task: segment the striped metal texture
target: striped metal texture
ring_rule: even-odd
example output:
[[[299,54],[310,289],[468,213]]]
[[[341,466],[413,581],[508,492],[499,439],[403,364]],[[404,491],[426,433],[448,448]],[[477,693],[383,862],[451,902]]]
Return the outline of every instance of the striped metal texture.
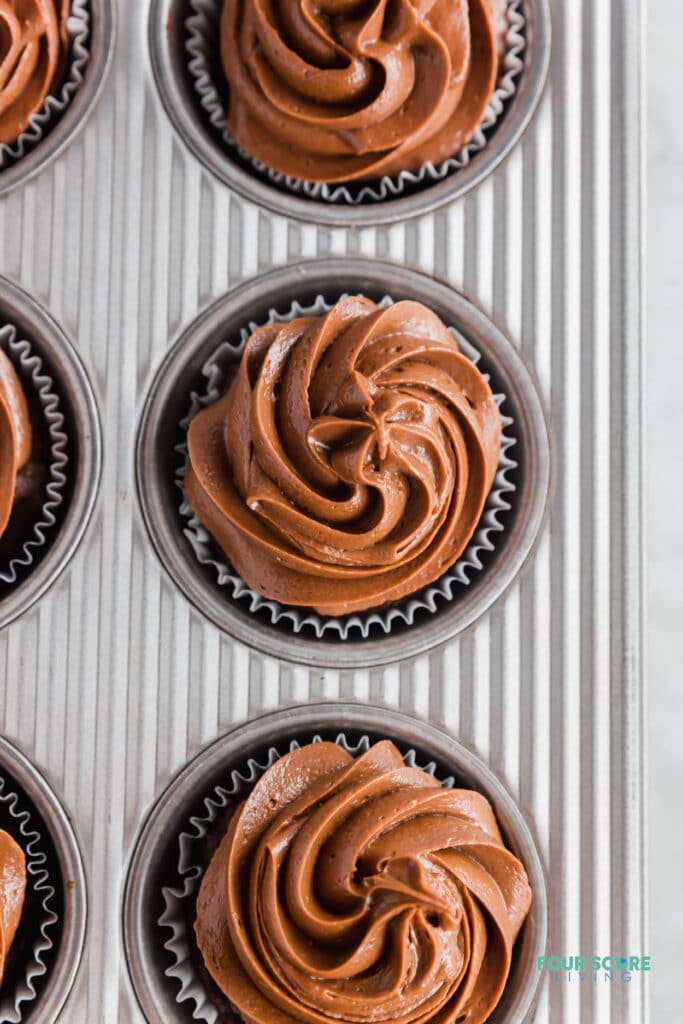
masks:
[[[62,1019],[72,1024],[141,1020],[123,964],[120,929],[122,886],[130,847],[147,807],[189,756],[231,724],[288,703],[342,697],[402,707],[448,727],[507,779],[537,832],[550,883],[551,953],[644,955],[640,536],[640,14],[637,0],[553,0],[554,46],[550,82],[536,119],[512,157],[475,193],[433,216],[380,229],[320,229],[288,222],[237,199],[208,175],[175,137],[154,90],[147,56],[145,3],[118,0],[118,36],[113,68],[98,106],[79,138],[42,174],[0,201],[0,269],[44,303],[75,341],[99,396],[104,436],[104,476],[95,518],[71,566],[36,608],[0,634],[0,729],[43,769],[71,813],[86,859],[91,907],[85,960]],[[162,572],[143,528],[134,492],[133,453],[137,421],[149,381],[175,334],[213,298],[261,269],[326,253],[379,255],[438,273],[478,301],[507,331],[533,364],[554,430],[555,485],[550,514],[537,552],[524,575],[490,613],[448,648],[385,669],[322,671],[277,663],[229,640],[196,613]],[[632,983],[545,984],[536,1017],[539,1024],[641,1024],[646,1018],[646,987],[635,977]]]

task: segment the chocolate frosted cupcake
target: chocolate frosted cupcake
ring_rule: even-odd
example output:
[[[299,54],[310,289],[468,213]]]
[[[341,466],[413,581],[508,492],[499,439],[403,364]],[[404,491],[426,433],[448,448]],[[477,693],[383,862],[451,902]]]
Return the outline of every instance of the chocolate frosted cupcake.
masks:
[[[345,297],[321,316],[300,316],[287,323],[271,323],[253,332],[223,398],[199,412],[190,423],[185,491],[191,507],[248,586],[267,598],[332,616],[393,605],[438,579],[456,562],[474,535],[499,466],[503,420],[488,383],[439,318],[422,304],[408,301],[379,306],[365,297]]]
[[[0,990],[1,990],[7,962],[22,915],[27,881],[25,856],[23,850],[7,832],[0,830]]]
[[[62,904],[56,890],[57,878],[53,847],[46,833],[44,821],[39,817],[34,806],[14,778],[7,775],[0,759],[0,1021],[10,1024],[19,1024],[36,1012],[37,1001],[45,989],[59,940],[59,920]]]
[[[0,598],[32,565],[50,538],[56,522],[56,514],[63,502],[68,458],[66,451],[68,440],[64,431],[64,417],[60,409],[60,401],[41,358],[35,354],[29,341],[17,338],[15,327],[0,325]]]
[[[266,0],[224,0],[220,29],[222,66],[230,87],[229,131],[239,147],[269,168],[288,177],[326,183],[365,181],[417,170],[427,163],[438,164],[457,153],[472,137],[482,121],[496,85],[499,53],[507,27],[506,0],[448,0],[369,3],[365,0],[325,0],[314,5],[296,2],[277,6]]]
[[[111,0],[68,0],[4,0],[0,5],[0,192],[9,189],[32,174],[43,162],[35,152],[46,137],[54,131],[53,145],[45,148],[45,155],[52,155],[75,129],[98,88],[106,59],[101,40],[106,39],[110,20],[108,5]],[[79,105],[79,116],[67,116],[78,92],[83,98]],[[94,16],[102,23],[99,32],[92,32]],[[97,41],[97,49],[91,64],[91,48]]]
[[[11,0],[0,5],[0,144],[12,143],[29,127],[32,117],[41,110],[48,95],[57,90],[63,81],[68,60],[70,43],[68,23],[71,12],[71,0]]]
[[[192,135],[197,150],[222,178],[253,194],[240,172],[244,167],[279,190],[323,204],[353,206],[388,202],[426,190],[463,170],[487,147],[500,123],[513,112],[511,131],[501,145],[504,153],[517,135],[516,95],[530,59],[543,75],[543,52],[537,62],[535,40],[526,30],[529,17],[536,18],[536,0],[444,0],[426,4],[413,0],[383,0],[378,5],[361,0],[275,5],[265,0],[188,0],[179,38],[195,100],[176,120]],[[214,148],[207,149],[206,127],[222,141],[227,159],[219,169]],[[335,221],[336,217],[318,208],[316,216]],[[255,186],[253,196],[265,201],[265,195]],[[159,26],[166,46],[167,32],[165,24]],[[189,124],[199,116],[205,125]]]
[[[513,948],[533,898],[523,865],[505,846],[489,802],[476,791],[443,787],[430,773],[409,765],[390,741],[380,741],[355,759],[336,742],[315,743],[292,751],[272,764],[232,813],[226,831],[204,875],[196,905],[196,938],[206,969],[213,980],[220,1019],[228,1020],[221,995],[246,1024],[400,1021],[404,1024],[459,1020],[483,1024],[499,1002],[510,970]]]
[[[504,784],[469,750],[431,724],[387,708],[332,702],[286,708],[240,725],[197,753],[163,792],[143,825],[132,855],[124,897],[124,937],[133,986],[149,1018],[210,1024],[333,1024],[399,1024],[481,1024],[492,1016],[500,1024],[516,1024],[528,1018],[540,984],[535,958],[547,951],[547,892],[542,863],[530,828]]]
[[[32,430],[27,399],[17,373],[6,354],[0,348],[0,542],[5,533],[13,513],[17,500],[21,500],[22,491],[27,492],[31,489],[27,481],[32,476],[27,469],[33,450]]]
[[[0,347],[0,568],[9,562],[11,554],[16,551],[26,530],[26,520],[34,520],[40,509],[47,470],[48,455],[44,436],[45,430],[33,429],[32,417],[26,392],[12,363]],[[39,417],[34,409],[33,420]]]

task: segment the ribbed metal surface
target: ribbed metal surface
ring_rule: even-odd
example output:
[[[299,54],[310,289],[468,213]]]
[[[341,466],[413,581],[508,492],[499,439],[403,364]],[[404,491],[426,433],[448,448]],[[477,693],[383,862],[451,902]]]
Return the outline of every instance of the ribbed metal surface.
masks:
[[[146,5],[134,0],[119,0],[119,35],[114,67],[96,112],[77,141],[42,175],[0,202],[0,269],[43,301],[76,341],[101,403],[105,453],[103,484],[94,522],[68,572],[34,610],[0,634],[0,729],[41,766],[70,809],[84,854],[90,887],[90,926],[86,956],[64,1019],[70,1022],[135,1022],[141,1019],[122,965],[119,902],[127,856],[146,807],[187,758],[232,723],[287,703],[338,696],[399,706],[446,725],[504,775],[537,830],[550,881],[551,946],[554,953],[647,954],[644,946],[641,742],[640,603],[639,5],[628,0],[554,2],[555,34],[550,84],[535,122],[511,160],[474,194],[433,217],[378,230],[329,230],[291,224],[238,200],[208,176],[175,138],[154,91],[146,51]],[[535,367],[554,430],[556,483],[549,522],[529,570],[491,614],[446,649],[384,670],[324,671],[281,665],[230,641],[199,616],[166,578],[152,551],[134,499],[133,451],[137,419],[151,376],[174,335],[206,303],[255,271],[318,252],[376,254],[434,271],[477,299],[519,344]],[[538,1024],[639,1024],[647,1018],[642,981],[629,984],[545,985],[537,1016]]]

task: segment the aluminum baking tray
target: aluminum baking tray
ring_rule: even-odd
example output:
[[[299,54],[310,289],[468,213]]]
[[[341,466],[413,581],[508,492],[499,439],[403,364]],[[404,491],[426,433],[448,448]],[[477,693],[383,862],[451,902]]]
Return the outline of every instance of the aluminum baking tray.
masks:
[[[438,211],[385,226],[317,227],[268,212],[237,196],[205,170],[173,130],[156,89],[148,49],[148,3],[117,0],[117,47],[99,102],[82,131],[44,170],[0,199],[0,270],[43,304],[73,341],[91,379],[101,412],[104,455],[102,482],[93,521],[68,569],[32,609],[0,633],[0,730],[41,768],[72,817],[88,876],[89,932],[81,966],[62,1019],[72,1024],[143,1022],[123,955],[121,908],[126,868],[136,836],[155,799],[188,759],[230,727],[262,712],[311,700],[369,701],[408,711],[446,727],[501,775],[534,826],[549,879],[550,951],[560,955],[645,955],[641,639],[640,4],[632,0],[552,0],[553,48],[549,82],[534,120],[506,162],[472,192]],[[205,307],[259,272],[319,255],[381,257],[437,275],[471,298],[509,335],[533,370],[550,419],[556,482],[545,527],[527,569],[476,623],[444,646],[379,668],[314,667],[262,655],[222,632],[195,609],[162,569],[144,525],[135,493],[135,439],[147,391],[172,343]],[[641,1024],[647,1017],[644,982],[578,985],[543,980],[535,1020],[540,1024]]]

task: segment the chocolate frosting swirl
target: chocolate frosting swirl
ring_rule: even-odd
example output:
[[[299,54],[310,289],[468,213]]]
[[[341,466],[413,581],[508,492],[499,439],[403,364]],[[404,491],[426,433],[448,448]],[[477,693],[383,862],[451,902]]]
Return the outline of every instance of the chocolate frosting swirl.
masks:
[[[196,936],[209,975],[247,1024],[371,1024],[483,1023],[498,1004],[508,975],[514,942],[531,905],[531,893],[524,867],[504,845],[489,802],[475,791],[446,789],[424,771],[406,766],[394,745],[384,740],[355,760],[334,743],[311,744],[276,761],[233,814],[229,827],[203,878],[197,903]]]
[[[505,0],[295,0],[280,5],[270,0],[224,0],[220,31],[222,63],[230,87],[229,130],[239,146],[269,168],[294,178],[327,183],[373,179],[407,170],[415,171],[428,162],[438,164],[453,156],[470,140],[482,120],[497,80],[498,48],[507,27]]]
[[[8,525],[14,503],[19,472],[29,461],[32,450],[32,431],[28,404],[22,386],[11,362],[4,352],[0,349],[0,538]]]
[[[474,533],[498,467],[501,441],[501,417],[488,384],[437,316],[420,303],[403,301],[382,309],[365,297],[344,297],[324,316],[308,316],[261,327],[251,337],[225,396],[192,419],[188,435],[189,466],[184,481],[189,504],[245,582],[258,593],[288,605],[312,607],[323,614],[338,615],[394,603],[438,579],[460,556]]]
[[[48,94],[63,74],[69,47],[67,24],[71,8],[71,0],[0,0],[0,143],[12,143],[29,125],[31,116],[40,110]]]
[[[26,886],[26,870],[24,853],[10,835],[0,829],[0,985],[2,984],[7,958],[17,930],[23,909]]]

